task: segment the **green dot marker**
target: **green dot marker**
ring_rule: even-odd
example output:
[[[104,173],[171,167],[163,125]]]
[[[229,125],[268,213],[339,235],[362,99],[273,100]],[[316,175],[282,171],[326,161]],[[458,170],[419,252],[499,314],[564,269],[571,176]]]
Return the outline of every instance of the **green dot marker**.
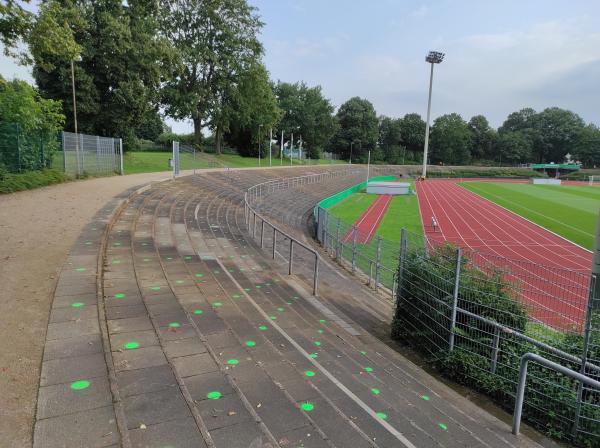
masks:
[[[117,299],[120,299],[125,298],[126,295],[123,293],[118,293],[113,296]]]
[[[85,245],[90,245],[93,243],[91,241],[87,241],[86,240]]]
[[[318,332],[319,334],[323,334],[324,331],[321,329],[319,329]]]
[[[247,347],[252,347],[256,346],[256,342],[251,340],[248,341],[246,341],[245,344]]]
[[[120,264],[121,262],[121,260],[113,260],[113,262],[111,263],[116,264]]]
[[[233,294],[232,298],[233,297],[235,299],[239,299],[241,296],[238,294]]]
[[[222,302],[215,302],[211,305],[213,305],[213,307],[217,308],[222,306],[223,305]]]
[[[384,420],[387,420],[388,417],[386,413],[382,412],[377,412],[376,415],[380,418]]]
[[[178,284],[182,284],[185,282],[182,280],[176,280],[176,282],[174,283]]]
[[[280,307],[278,307],[277,310],[279,312],[283,312],[284,310],[284,308]]]
[[[78,272],[85,272],[87,269],[83,267],[78,268],[74,269]]]
[[[429,401],[430,399],[430,397],[426,395],[422,395],[421,398],[421,399],[425,401]]]
[[[258,327],[260,331],[266,331],[267,329],[268,328],[264,325],[261,325]]]
[[[263,287],[260,285],[256,285],[254,286],[258,289],[261,289]]]
[[[321,319],[320,318],[319,323],[323,324],[327,322],[325,321],[327,320]]]
[[[365,367],[364,369],[367,373],[371,373],[373,372],[373,368],[369,367]]]
[[[244,288],[245,291],[249,292],[250,290],[250,288]]]
[[[203,277],[203,274],[201,273],[196,273],[195,276],[196,277],[201,278],[199,277]]]
[[[180,323],[176,322],[171,322],[170,324],[169,322],[169,327],[172,328],[178,328],[180,327]]]
[[[143,260],[144,262],[148,262],[151,260],[148,258],[144,258]]]
[[[362,355],[366,356],[367,352],[365,351],[360,351],[361,355]]]
[[[206,395],[208,399],[215,400],[217,400],[221,398],[222,394],[218,391],[211,391]]]
[[[139,342],[133,341],[129,342],[127,342],[123,344],[123,346],[124,348],[129,350],[132,349],[136,349],[140,347],[140,346]]]
[[[199,315],[203,313],[203,311],[199,309],[197,309],[193,311],[194,314]]]
[[[71,389],[76,390],[82,390],[88,388],[91,384],[91,382],[86,380],[77,380],[79,381],[72,382],[70,385]]]
[[[313,410],[314,409],[314,405],[313,404],[308,402],[305,402],[301,404],[301,409],[306,412],[309,412]]]
[[[84,303],[80,302],[75,302],[71,304],[71,307],[76,308],[80,308],[84,306]]]
[[[116,242],[115,241],[114,246],[119,247],[117,246],[121,246],[121,243],[120,242]]]
[[[312,358],[313,358],[313,359],[318,357],[317,353],[312,353],[308,355]]]
[[[174,258],[170,257],[165,258],[169,261],[174,260],[172,259]]]
[[[227,362],[227,364],[231,365],[235,365],[239,364],[239,360],[235,359],[229,359]]]
[[[444,430],[445,432],[448,428],[447,425],[443,423],[439,423],[438,425],[440,429]]]
[[[379,395],[380,394],[380,390],[377,388],[371,388],[371,392],[375,395]]]
[[[308,370],[304,372],[307,377],[314,377],[316,375],[314,371],[312,371]]]
[[[149,288],[153,291],[160,291],[161,289],[161,287],[159,286],[156,286]]]
[[[186,260],[190,260],[193,258],[190,256],[185,256],[184,259]]]
[[[318,347],[321,346],[321,342],[320,341],[316,341],[315,340],[314,345]]]
[[[272,320],[277,320],[277,316],[271,315],[270,318]]]
[[[287,305],[292,305],[292,302],[289,301],[285,303],[289,304]]]

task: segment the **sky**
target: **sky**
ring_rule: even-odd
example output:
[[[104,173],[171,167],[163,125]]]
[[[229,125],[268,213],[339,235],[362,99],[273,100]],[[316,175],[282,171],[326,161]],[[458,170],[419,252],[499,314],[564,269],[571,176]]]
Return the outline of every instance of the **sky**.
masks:
[[[510,112],[526,107],[538,110],[554,106],[570,109],[582,116],[586,122],[600,123],[600,3],[596,0],[348,0],[249,0],[265,24],[260,37],[265,49],[264,61],[272,79],[289,82],[304,81],[310,86],[321,85],[324,94],[337,107],[353,96],[363,97],[372,102],[378,114],[397,118],[414,111],[425,117],[430,68],[424,59],[429,50],[443,51],[446,55],[443,63],[434,67],[432,119],[445,113],[458,112],[466,120],[477,114],[484,114],[495,128],[499,126]],[[32,79],[27,69],[2,56],[0,60],[0,75]],[[190,123],[169,121],[175,132],[191,132]]]

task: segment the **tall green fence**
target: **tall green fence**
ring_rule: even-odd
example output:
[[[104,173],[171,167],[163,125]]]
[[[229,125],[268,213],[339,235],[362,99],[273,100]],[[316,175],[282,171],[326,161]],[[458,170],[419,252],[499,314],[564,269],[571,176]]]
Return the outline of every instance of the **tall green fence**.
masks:
[[[55,157],[60,149],[60,137],[55,133],[50,133],[40,130],[27,130],[18,124],[12,123],[0,122],[0,169],[14,173],[19,173],[53,167],[56,162]]]

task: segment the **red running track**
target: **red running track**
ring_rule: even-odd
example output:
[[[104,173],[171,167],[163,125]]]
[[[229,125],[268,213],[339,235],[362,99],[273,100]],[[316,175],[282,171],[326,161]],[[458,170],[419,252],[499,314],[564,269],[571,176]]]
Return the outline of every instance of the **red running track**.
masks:
[[[378,195],[377,199],[370,206],[363,214],[346,234],[343,239],[344,242],[352,241],[356,234],[356,242],[362,244],[366,244],[370,242],[386,212],[392,197],[391,195]]]
[[[417,183],[417,191],[422,219],[427,225],[434,216],[438,224],[437,231],[426,226],[426,237],[433,243],[450,242],[478,254],[473,256],[478,264],[489,265],[509,270],[508,280],[519,281],[522,301],[527,307],[531,317],[555,329],[581,331],[587,300],[592,253],[588,251],[459,186],[456,180],[429,180]]]

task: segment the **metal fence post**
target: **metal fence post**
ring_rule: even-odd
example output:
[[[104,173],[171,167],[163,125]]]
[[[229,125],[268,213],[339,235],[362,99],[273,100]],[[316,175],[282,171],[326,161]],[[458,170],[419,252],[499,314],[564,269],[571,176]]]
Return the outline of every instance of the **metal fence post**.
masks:
[[[98,174],[99,170],[100,152],[100,137],[98,136],[96,136],[96,171]]]
[[[585,322],[584,337],[581,360],[581,366],[580,373],[585,376],[586,370],[586,365],[588,356],[589,344],[592,328],[592,316],[595,305],[595,295],[597,276],[593,274],[590,281],[590,288]],[[578,385],[574,422],[572,429],[572,436],[575,437],[577,433],[581,410],[583,391],[583,382]]]
[[[340,254],[340,232],[341,222],[341,218],[338,218],[336,232],[336,247],[335,252],[336,256],[336,260],[339,260]]]
[[[81,166],[82,172],[81,170],[80,175],[84,172],[85,172],[85,149],[83,143],[83,134],[79,134],[80,149],[81,159]]]
[[[357,239],[357,233],[358,229],[355,227],[353,227],[353,236],[352,257],[352,272],[355,272],[356,268],[356,259]]]
[[[456,319],[458,300],[460,282],[461,260],[462,260],[461,249],[457,247],[456,254],[456,260],[455,279],[454,286],[452,307],[451,312],[451,318],[449,340],[449,351],[452,352],[454,348],[455,337],[454,336],[454,332],[456,324]]]
[[[120,174],[123,175],[124,175],[124,171],[123,154],[123,145],[122,138],[119,139],[120,157]]]
[[[273,227],[273,231],[272,250],[272,259],[275,259],[276,251],[276,229],[277,228]]]
[[[381,248],[381,243],[382,239],[381,236],[378,236],[377,243],[376,255],[375,270],[375,290],[377,291],[380,279],[380,270]]]
[[[293,258],[293,239],[290,238],[289,255],[288,276],[292,274]]]
[[[369,275],[368,284],[370,287],[372,283],[373,271],[373,260],[369,260]]]
[[[401,232],[401,236],[400,255],[398,275],[397,283],[397,287],[398,295],[401,293],[402,289],[404,274],[406,258],[407,239],[406,238],[406,229],[402,227]]]
[[[260,244],[261,250],[264,246],[263,244],[264,240],[264,226],[265,222],[263,218],[261,221]]]
[[[319,270],[319,258],[317,253],[315,253],[315,260],[313,276],[313,296],[317,295],[318,282]]]
[[[492,351],[491,362],[490,373],[495,374],[497,366],[497,362],[499,350],[500,336],[500,327],[495,327],[494,332],[493,346]]]
[[[67,174],[67,165],[65,148],[65,144],[64,131],[61,131],[61,142],[63,157],[63,169],[65,174]]]

